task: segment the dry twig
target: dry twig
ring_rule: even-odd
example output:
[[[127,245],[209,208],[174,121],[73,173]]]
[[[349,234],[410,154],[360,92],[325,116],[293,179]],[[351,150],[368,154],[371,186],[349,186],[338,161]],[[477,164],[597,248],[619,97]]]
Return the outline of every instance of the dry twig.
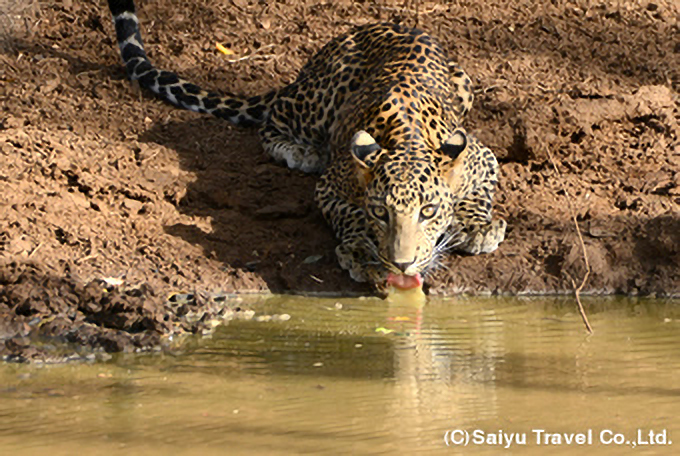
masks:
[[[245,56],[238,58],[234,59],[230,59],[224,60],[228,63],[235,63],[246,60],[254,58],[254,57],[265,58],[276,57],[272,54],[262,55],[257,55],[262,51],[271,48],[275,45],[271,44],[262,47]]]
[[[548,147],[546,147],[545,150],[556,174],[560,185],[566,197],[570,212],[582,250],[586,271],[580,284],[577,288],[573,279],[571,279],[572,284],[575,288],[575,295],[579,311],[585,326],[589,334],[593,334],[593,330],[590,324],[581,301],[580,298],[580,294],[590,274],[591,270],[587,253],[580,228],[578,223],[572,200],[567,190],[560,172],[552,156]]]

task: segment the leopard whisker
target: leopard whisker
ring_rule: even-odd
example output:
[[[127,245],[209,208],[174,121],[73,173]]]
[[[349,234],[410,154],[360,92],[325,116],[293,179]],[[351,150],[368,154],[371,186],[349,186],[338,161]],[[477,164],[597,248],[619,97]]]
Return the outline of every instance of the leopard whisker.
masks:
[[[456,245],[459,244],[458,239],[462,232],[462,230],[458,230],[454,232],[447,232],[445,236],[441,237],[436,244],[434,249],[436,253],[443,253],[449,250]],[[456,241],[454,244],[454,240]]]

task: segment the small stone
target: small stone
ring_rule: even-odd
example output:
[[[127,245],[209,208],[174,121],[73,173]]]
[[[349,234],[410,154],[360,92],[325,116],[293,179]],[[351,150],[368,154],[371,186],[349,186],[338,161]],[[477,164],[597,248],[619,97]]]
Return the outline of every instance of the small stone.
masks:
[[[131,213],[137,214],[141,209],[143,205],[143,203],[137,200],[129,198],[124,198],[122,206],[126,209]]]
[[[311,264],[317,262],[323,258],[323,255],[313,255],[306,257],[303,261],[304,264]]]
[[[112,359],[112,355],[108,353],[104,352],[98,354],[98,357],[100,361],[108,361]]]
[[[245,320],[250,320],[254,319],[255,311],[251,310],[246,310],[237,313],[238,317],[239,318]]]

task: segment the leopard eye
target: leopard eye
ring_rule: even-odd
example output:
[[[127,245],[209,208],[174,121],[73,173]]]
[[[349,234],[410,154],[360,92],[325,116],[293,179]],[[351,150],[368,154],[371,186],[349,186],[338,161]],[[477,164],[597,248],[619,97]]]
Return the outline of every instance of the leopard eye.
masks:
[[[369,207],[369,211],[372,216],[377,219],[387,222],[389,218],[389,214],[386,208],[383,206],[374,205]]]
[[[420,215],[420,219],[423,220],[428,220],[434,217],[438,211],[439,205],[430,204],[421,208]]]

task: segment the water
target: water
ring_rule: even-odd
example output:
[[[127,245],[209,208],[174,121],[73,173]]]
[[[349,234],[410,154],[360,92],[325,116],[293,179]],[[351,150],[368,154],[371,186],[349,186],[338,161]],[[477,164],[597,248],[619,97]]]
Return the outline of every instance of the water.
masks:
[[[275,297],[252,304],[259,314],[290,314],[290,321],[236,321],[218,329],[212,339],[192,340],[179,352],[151,355],[120,355],[105,363],[51,366],[0,365],[0,454],[24,455],[121,454],[170,455],[417,454],[677,454],[680,449],[680,310],[679,301],[603,299],[586,301],[595,334],[588,337],[570,299],[433,299],[424,304],[404,297],[399,300]],[[457,440],[466,432],[490,439],[516,432],[520,439],[506,450],[492,443],[445,446],[445,434]],[[592,443],[536,443],[537,431],[591,434]],[[651,431],[674,444],[631,446],[639,431],[646,442]],[[623,445],[599,443],[602,430],[606,439],[622,433]]]

